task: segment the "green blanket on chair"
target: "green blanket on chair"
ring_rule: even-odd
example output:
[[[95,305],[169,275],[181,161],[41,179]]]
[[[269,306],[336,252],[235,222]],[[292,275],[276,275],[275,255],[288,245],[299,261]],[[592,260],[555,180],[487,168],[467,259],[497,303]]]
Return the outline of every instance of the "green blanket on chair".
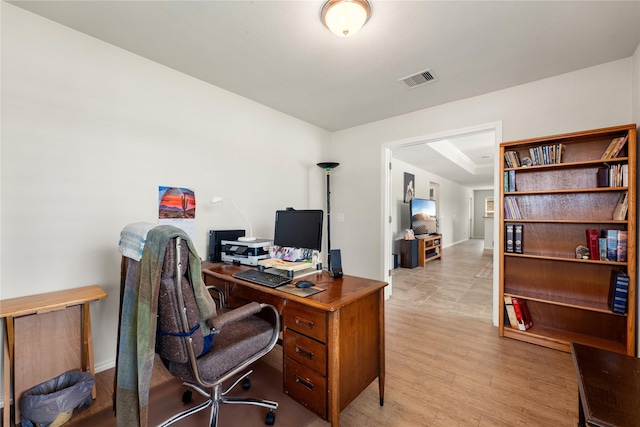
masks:
[[[204,321],[216,315],[215,304],[206,289],[201,276],[201,261],[196,252],[191,241],[184,231],[174,226],[165,225],[154,228],[148,232],[138,274],[127,272],[122,298],[120,333],[117,366],[116,394],[115,403],[117,427],[148,426],[148,406],[149,390],[154,361],[158,296],[162,268],[167,244],[173,237],[180,237],[187,243],[189,250],[189,281],[193,286],[204,336],[211,332]],[[129,264],[134,261],[126,259]]]

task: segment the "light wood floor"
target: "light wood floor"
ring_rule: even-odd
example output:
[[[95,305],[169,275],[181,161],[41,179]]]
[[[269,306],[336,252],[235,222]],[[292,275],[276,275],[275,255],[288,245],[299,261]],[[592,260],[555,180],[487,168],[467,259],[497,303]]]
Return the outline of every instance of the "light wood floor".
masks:
[[[443,250],[443,259],[430,262],[423,268],[393,270],[393,296],[386,303],[386,387],[384,408],[377,404],[377,383],[371,385],[341,413],[341,427],[377,426],[428,426],[433,427],[472,426],[491,427],[514,426],[577,426],[578,400],[577,382],[570,354],[500,337],[491,320],[492,280],[474,277],[491,259],[491,255],[483,252],[483,240],[470,240]],[[318,420],[309,427],[327,426],[323,421]]]
[[[576,426],[578,396],[576,379],[570,354],[500,337],[491,320],[492,279],[475,277],[491,260],[491,255],[483,252],[483,240],[471,240],[444,249],[442,260],[431,261],[424,267],[393,270],[393,294],[386,304],[386,386],[384,407],[379,406],[377,381],[372,384],[341,413],[341,427],[382,426],[417,426],[443,427],[462,426],[497,427],[546,426]],[[97,374],[98,399],[89,410],[96,411],[105,405],[110,405],[111,377]],[[326,422],[317,418],[306,427],[327,427]]]

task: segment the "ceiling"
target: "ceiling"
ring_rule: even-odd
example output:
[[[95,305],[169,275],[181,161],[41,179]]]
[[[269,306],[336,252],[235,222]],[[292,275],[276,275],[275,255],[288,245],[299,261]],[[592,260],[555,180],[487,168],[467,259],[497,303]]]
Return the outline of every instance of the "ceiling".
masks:
[[[359,33],[347,38],[338,38],[322,25],[319,18],[323,0],[241,1],[114,1],[17,0],[10,3],[169,67],[330,131],[335,131],[565,73],[631,56],[640,43],[640,1],[410,1],[372,0],[372,16]],[[468,172],[423,145],[418,153],[408,154],[406,161],[454,181]],[[436,77],[429,83],[409,90],[398,80],[427,69]],[[465,140],[450,144],[480,167],[477,150],[482,142]],[[435,173],[434,158],[449,171]]]

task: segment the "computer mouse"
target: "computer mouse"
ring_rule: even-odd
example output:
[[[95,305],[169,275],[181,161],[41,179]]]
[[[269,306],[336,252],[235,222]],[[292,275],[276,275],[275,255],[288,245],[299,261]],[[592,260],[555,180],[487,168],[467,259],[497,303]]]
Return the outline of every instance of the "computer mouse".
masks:
[[[305,288],[313,286],[314,284],[313,282],[302,280],[304,281],[299,281],[296,283],[296,287],[301,288]]]

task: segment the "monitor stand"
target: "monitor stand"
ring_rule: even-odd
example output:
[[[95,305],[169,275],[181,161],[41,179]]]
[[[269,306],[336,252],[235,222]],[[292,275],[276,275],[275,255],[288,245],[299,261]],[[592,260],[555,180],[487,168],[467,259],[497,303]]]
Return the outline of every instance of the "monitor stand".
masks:
[[[300,278],[323,272],[322,270],[318,270],[310,266],[308,269],[294,271],[290,270],[285,270],[277,268],[267,268],[262,271],[273,274],[282,275],[286,272],[287,277],[288,277],[295,281]]]
[[[307,262],[290,262],[277,259],[266,259],[257,261],[259,270],[269,273],[281,275],[285,272],[287,276],[293,280],[321,272],[321,269],[317,269],[315,264]]]

